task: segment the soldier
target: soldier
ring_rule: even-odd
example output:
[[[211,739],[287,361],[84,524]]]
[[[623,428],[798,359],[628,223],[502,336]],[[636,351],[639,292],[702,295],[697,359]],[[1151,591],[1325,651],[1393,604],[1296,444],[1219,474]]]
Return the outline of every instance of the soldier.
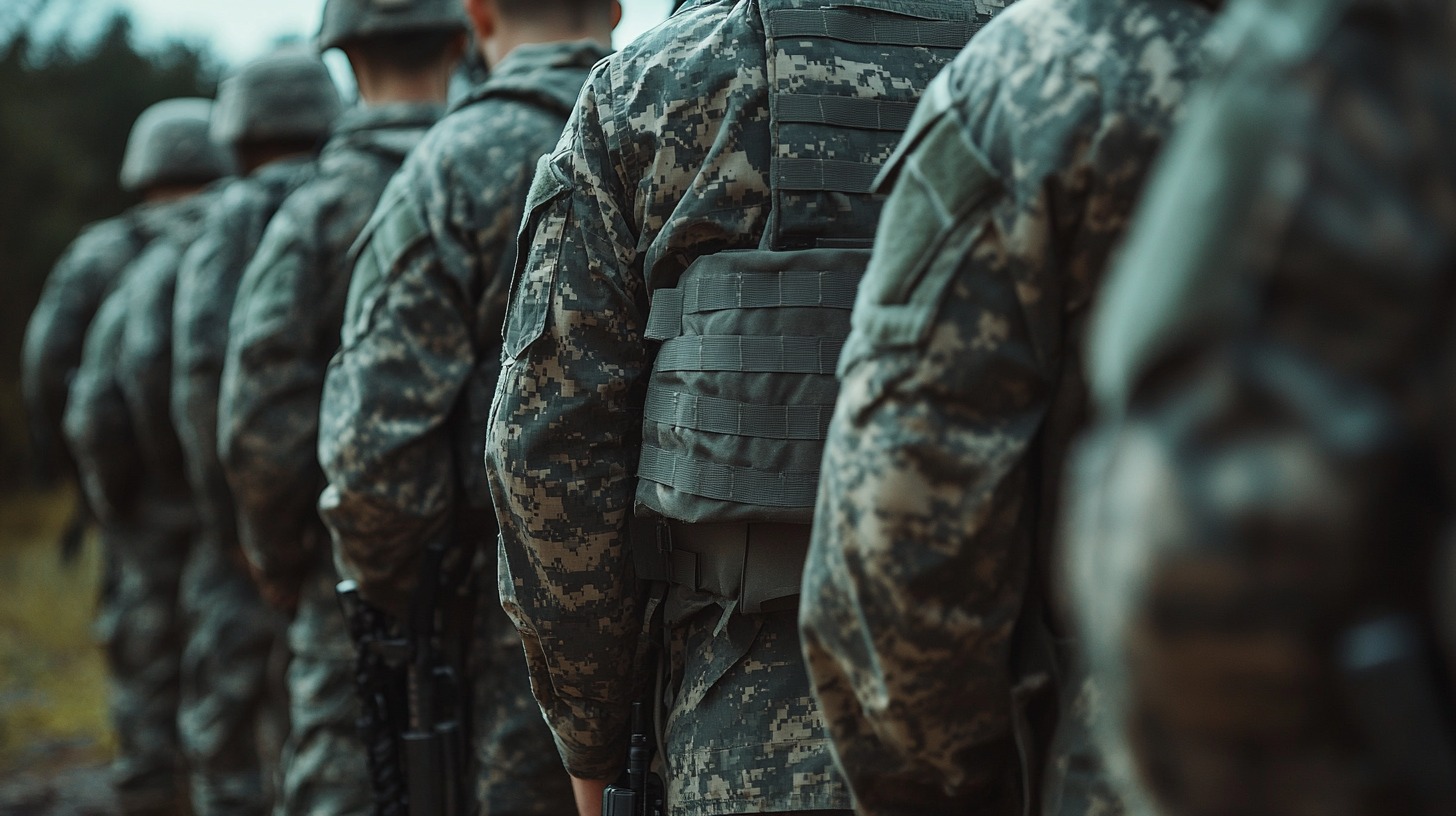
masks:
[[[533,687],[576,786],[581,814],[598,813],[603,786],[624,767],[631,706],[653,688],[669,808],[693,816],[753,812],[845,811],[850,804],[804,672],[794,612],[826,416],[834,397],[833,362],[880,209],[868,185],[894,146],[921,91],[991,13],[985,4],[929,4],[884,0],[832,4],[809,0],[698,0],[594,70],[558,147],[536,171],[504,337],[506,361],[491,414],[487,465],[504,543],[500,593],[523,638]],[[650,656],[659,639],[666,641],[660,662]]]
[[[1200,47],[1213,4],[1189,0],[1022,0],[986,27],[930,88],[880,184],[894,185],[840,364],[843,389],[831,424],[801,610],[806,657],[836,748],[862,814],[1111,814],[1125,811],[1091,748],[1085,727],[1098,713],[1097,689],[1057,654],[1053,638],[1062,633],[1049,567],[1058,475],[1069,441],[1080,428],[1086,399],[1079,363],[1085,314],[1140,190],[1142,179],[1177,116],[1189,84],[1201,73]]]
[[[1180,132],[1136,222],[1127,252],[1094,318],[1088,377],[1102,418],[1070,474],[1066,528],[1072,580],[1093,666],[1108,679],[1112,742],[1132,749],[1141,780],[1169,816],[1444,814],[1456,812],[1449,662],[1438,669],[1434,642],[1452,643],[1450,417],[1456,207],[1456,10],[1438,0],[1238,1],[1221,23],[1218,39],[1227,62]]]
[[[118,277],[87,332],[82,361],[69,391],[63,428],[78,465],[89,504],[101,523],[103,545],[115,563],[115,587],[106,608],[108,660],[113,679],[112,711],[118,746],[114,782],[124,814],[179,814],[187,811],[178,783],[182,769],[177,733],[182,626],[177,607],[179,576],[197,521],[184,483],[159,465],[154,451],[144,451],[145,431],[127,403],[118,366],[130,308],[132,284],[153,264],[177,255],[176,243],[189,240],[211,195],[197,195],[205,184],[225,173],[230,162],[208,136],[211,102],[199,99],[178,99],[156,104],[137,120],[122,169],[123,187],[144,190],[155,208],[147,217],[158,229],[150,243]]]
[[[171,200],[178,196],[165,156],[147,179],[130,174],[122,186],[142,195],[143,201],[122,214],[86,227],[66,250],[47,279],[45,289],[28,322],[23,349],[22,385],[31,432],[45,477],[76,476],[74,458],[65,443],[62,427],[70,385],[80,364],[87,327],[125,268],[166,225]],[[192,187],[197,181],[183,168],[180,187]],[[77,519],[83,522],[90,513],[84,507],[84,492],[78,504]],[[142,180],[151,181],[145,188],[135,186]],[[79,528],[70,533],[79,536]]]
[[[391,182],[358,248],[339,354],[328,369],[321,412],[320,457],[330,484],[319,503],[343,576],[356,580],[363,598],[398,621],[408,621],[424,549],[433,541],[471,554],[481,550],[483,566],[470,580],[479,598],[473,648],[474,738],[479,766],[478,797],[484,814],[560,814],[572,811],[571,789],[527,684],[519,638],[496,599],[495,531],[480,453],[484,445],[486,416],[500,365],[500,333],[516,250],[516,231],[536,160],[554,147],[590,67],[605,56],[621,7],[613,0],[471,0],[467,5],[489,75],[434,128]]]
[[[355,732],[354,652],[333,592],[337,579],[315,503],[324,485],[317,458],[318,415],[325,368],[337,347],[349,281],[348,250],[365,225],[387,181],[440,114],[451,73],[465,45],[464,18],[451,0],[330,0],[325,4],[319,46],[343,50],[353,69],[364,105],[341,116],[319,158],[316,175],[288,196],[278,208],[242,278],[232,313],[218,408],[218,445],[223,468],[237,505],[240,541],[265,600],[294,615],[287,636],[291,657],[286,683],[290,696],[290,734],[284,749],[282,806],[285,813],[352,814],[366,811],[370,802],[364,749]]]
[[[183,573],[182,606],[189,625],[183,663],[180,731],[191,771],[193,806],[198,815],[267,813],[269,775],[277,764],[271,750],[261,748],[279,727],[286,700],[270,700],[269,657],[281,625],[262,603],[239,548],[234,505],[217,457],[217,402],[229,317],[240,278],[270,218],[284,198],[313,176],[315,152],[342,107],[336,87],[320,58],[302,49],[290,47],[248,63],[221,81],[213,137],[231,148],[245,177],[231,183],[209,211],[198,238],[175,268],[175,299],[165,298],[166,286],[156,289],[152,306],[172,312],[149,315],[153,369],[164,375],[170,367],[171,383],[150,381],[160,398],[170,398],[170,414],[184,453],[187,477],[204,526]],[[163,348],[163,327],[171,327],[171,344]]]

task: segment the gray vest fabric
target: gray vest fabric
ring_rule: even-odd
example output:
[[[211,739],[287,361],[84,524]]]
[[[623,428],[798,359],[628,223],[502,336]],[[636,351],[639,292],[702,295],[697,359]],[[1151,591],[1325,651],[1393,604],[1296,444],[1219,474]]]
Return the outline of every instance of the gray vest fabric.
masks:
[[[652,292],[647,339],[661,342],[646,396],[637,502],[651,514],[688,523],[740,522],[808,524],[812,519],[824,442],[838,389],[834,371],[850,327],[850,312],[884,201],[874,188],[882,164],[893,152],[925,87],[1002,4],[907,2],[903,0],[858,0],[852,5],[830,5],[819,0],[759,0],[767,41],[771,136],[775,147],[771,173],[772,209],[760,249],[727,251],[701,257],[688,266],[675,286]],[[890,66],[916,80],[862,96],[867,66]]]

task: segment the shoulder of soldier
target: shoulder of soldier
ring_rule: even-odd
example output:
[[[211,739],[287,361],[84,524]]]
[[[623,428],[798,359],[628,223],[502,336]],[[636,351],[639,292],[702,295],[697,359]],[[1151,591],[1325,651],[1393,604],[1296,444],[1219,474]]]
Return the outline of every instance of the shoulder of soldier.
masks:
[[[663,103],[678,99],[704,98],[727,79],[738,75],[745,64],[760,65],[764,62],[764,37],[755,4],[722,0],[704,0],[683,8],[615,53],[602,60],[592,70],[587,81],[599,98],[610,97],[614,110],[633,131],[655,132],[661,124]]]
[[[1194,53],[1214,20],[1214,14],[1202,4],[1188,0],[1020,0],[1006,8],[977,33],[945,73],[953,98],[972,102],[985,87],[994,85],[1034,93],[1045,92],[1042,82],[1050,76],[1068,82],[1090,80],[1102,95],[1117,94],[1121,79],[1150,70],[1171,70]],[[1017,77],[1035,76],[1037,81],[1021,84]],[[1170,42],[1180,46],[1171,54],[1164,46]]]
[[[464,189],[487,190],[497,178],[520,176],[522,166],[534,167],[537,158],[555,145],[561,133],[562,119],[554,113],[528,101],[512,98],[487,98],[475,104],[461,108],[441,120],[426,136],[406,160],[399,172],[416,200],[424,206]]]
[[[129,213],[124,214],[94,222],[84,227],[66,250],[62,266],[77,263],[89,263],[97,260],[109,261],[133,255],[143,241],[142,228]]]

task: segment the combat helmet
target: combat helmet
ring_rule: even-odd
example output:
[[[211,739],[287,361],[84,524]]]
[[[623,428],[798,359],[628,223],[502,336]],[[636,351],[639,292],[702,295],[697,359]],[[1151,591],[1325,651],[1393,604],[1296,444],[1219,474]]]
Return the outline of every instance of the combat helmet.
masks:
[[[335,85],[324,63],[306,48],[291,45],[247,63],[221,81],[212,124],[212,138],[220,144],[233,145],[263,141],[312,141],[326,137],[343,106]]]
[[[468,27],[462,6],[458,0],[326,0],[321,27],[318,36],[318,46],[321,51],[341,46],[349,41],[380,34],[438,31],[464,31]]]
[[[232,172],[232,163],[227,153],[210,137],[210,119],[214,104],[209,100],[200,98],[175,98],[154,104],[137,118],[129,137],[120,174],[120,184],[126,191],[137,191],[163,184],[207,183]]]

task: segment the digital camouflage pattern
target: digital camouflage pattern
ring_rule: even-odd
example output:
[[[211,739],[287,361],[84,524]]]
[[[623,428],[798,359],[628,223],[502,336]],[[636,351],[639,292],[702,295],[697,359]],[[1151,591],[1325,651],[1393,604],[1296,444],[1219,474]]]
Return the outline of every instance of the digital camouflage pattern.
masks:
[[[1200,44],[1211,16],[1207,7],[1181,0],[1021,0],[988,24],[928,90],[883,181],[895,184],[853,313],[853,330],[840,361],[842,388],[829,436],[800,610],[807,660],[837,751],[862,814],[956,813],[1021,814],[1041,795],[1040,813],[1089,815],[1125,812],[1088,745],[1084,727],[1099,715],[1098,691],[1072,670],[1064,680],[1061,724],[1045,767],[1023,768],[1017,751],[1038,749],[1025,721],[1048,678],[1032,658],[1044,606],[1055,606],[1048,566],[1058,473],[1070,439],[1082,426],[1086,396],[1079,365],[1085,316],[1111,251],[1123,233],[1143,178],[1201,67]]]
[[[266,813],[268,763],[277,759],[260,750],[260,733],[271,727],[287,701],[270,699],[269,655],[283,628],[275,613],[265,607],[245,568],[238,542],[235,509],[217,453],[217,406],[229,318],[240,279],[270,219],[285,197],[313,175],[313,157],[303,156],[277,160],[230,184],[210,209],[199,236],[185,254],[178,269],[173,313],[171,413],[183,450],[188,481],[202,520],[202,534],[184,569],[181,600],[190,625],[183,663],[181,732],[194,772],[193,805],[200,815]]]
[[[243,272],[257,249],[266,226],[284,199],[315,174],[314,157],[300,156],[273,162],[230,184],[208,214],[200,236],[189,249],[178,272],[174,310],[173,371],[171,414],[185,454],[188,481],[210,533],[226,553],[238,549],[236,510],[218,454],[218,405],[230,318]]]
[[[116,353],[114,377],[120,387],[149,476],[166,494],[191,498],[181,446],[171,415],[173,316],[177,274],[184,254],[201,233],[207,212],[226,186],[188,198],[184,217],[175,217],[164,234],[147,246],[128,270],[126,284],[114,295],[125,299],[127,315]]]
[[[182,630],[177,604],[181,567],[196,530],[196,518],[186,493],[150,469],[135,422],[118,379],[118,366],[129,319],[130,289],[154,259],[170,255],[167,245],[174,234],[186,234],[197,221],[208,196],[203,195],[151,208],[159,234],[121,274],[87,331],[83,355],[67,400],[64,428],[91,505],[100,519],[102,544],[113,563],[114,582],[97,629],[105,643],[112,688],[110,707],[119,747],[112,772],[121,807],[128,816],[172,813],[181,805],[176,783],[182,765],[177,730]]]
[[[503,535],[502,600],[522,634],[535,694],[552,727],[564,763],[576,777],[612,779],[623,767],[631,703],[651,696],[649,651],[660,635],[647,629],[653,607],[636,578],[627,545],[643,421],[641,407],[654,352],[644,337],[650,288],[672,285],[692,259],[712,252],[757,248],[769,217],[771,148],[765,38],[756,4],[712,0],[690,4],[593,71],[559,145],[537,171],[528,205],[504,338],[506,358],[491,414],[486,466]],[[833,764],[826,735],[803,668],[792,614],[727,615],[714,597],[674,587],[665,604],[671,634],[665,662],[666,717],[659,716],[670,811],[687,815],[848,808],[849,795]],[[872,95],[880,84],[899,81],[894,70],[867,65],[849,94]]]
[[[119,216],[89,226],[78,235],[53,268],[28,323],[22,352],[22,386],[31,432],[49,470],[69,472],[74,466],[64,443],[62,426],[70,385],[80,365],[86,331],[105,298],[118,281],[123,270],[162,227],[158,219],[168,209],[155,205],[141,204]]]
[[[291,732],[284,747],[282,807],[287,813],[350,814],[366,811],[371,800],[363,751],[353,726],[359,708],[353,685],[354,649],[332,589],[337,580],[315,504],[324,484],[317,457],[318,420],[325,369],[338,344],[349,278],[349,249],[364,227],[387,182],[441,111],[425,103],[356,108],[342,116],[319,158],[316,175],[287,197],[267,226],[257,252],[242,276],[231,319],[218,408],[219,454],[237,506],[241,546],[264,584],[289,594],[299,590],[298,609],[287,635],[292,658],[288,670]]]
[[[473,553],[484,548],[485,587],[473,667],[477,695],[473,727],[481,772],[479,793],[484,814],[570,813],[575,808],[569,786],[527,683],[519,638],[495,600],[495,534],[481,457],[487,412],[499,366],[499,339],[515,255],[516,232],[537,158],[553,148],[590,67],[608,53],[601,45],[586,41],[524,45],[513,51],[425,137],[390,184],[359,246],[344,323],[342,348],[329,367],[321,410],[320,457],[330,484],[320,501],[321,514],[331,530],[341,575],[358,581],[363,597],[403,621],[416,586],[421,552],[434,540]]]
[[[493,530],[455,531],[452,516],[457,505],[488,506],[482,460],[486,417],[499,363],[500,331],[515,254],[516,232],[536,161],[553,148],[590,67],[607,53],[600,45],[584,42],[526,45],[515,50],[427,136],[391,182],[359,246],[342,332],[342,348],[329,367],[324,389],[319,449],[329,486],[319,505],[333,535],[342,576],[356,580],[365,599],[399,617],[406,614],[424,546],[432,540],[451,541],[458,534],[493,542]],[[549,108],[526,93],[554,100]]]
[[[1408,620],[1429,635],[1450,637],[1450,461],[1452,277],[1456,237],[1456,12],[1450,4],[1425,0],[1314,2],[1238,1],[1221,22],[1218,38],[1226,64],[1195,105],[1164,163],[1097,314],[1089,347],[1089,378],[1102,418],[1070,473],[1066,532],[1072,582],[1093,667],[1107,679],[1111,740],[1131,747],[1142,782],[1167,814],[1330,814],[1451,813],[1450,751],[1427,737],[1450,725],[1437,713],[1412,726],[1433,680],[1449,705],[1449,686],[1431,676],[1373,686],[1352,636],[1371,621]],[[1400,673],[1401,639],[1385,636],[1375,642]]]
[[[219,454],[238,506],[241,543],[265,582],[301,586],[308,573],[327,558],[315,505],[324,484],[317,457],[318,414],[325,369],[337,347],[349,280],[349,249],[364,227],[388,180],[440,113],[435,105],[406,104],[358,108],[343,115],[318,160],[317,175],[290,195],[270,221],[256,253],[244,273],[231,316],[218,411]]]

